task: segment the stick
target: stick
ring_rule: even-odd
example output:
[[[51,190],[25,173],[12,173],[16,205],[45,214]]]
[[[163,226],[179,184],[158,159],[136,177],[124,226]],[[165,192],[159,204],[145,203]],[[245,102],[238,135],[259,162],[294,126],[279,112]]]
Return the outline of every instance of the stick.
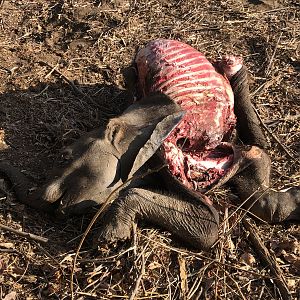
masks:
[[[280,292],[282,299],[287,300],[292,299],[291,295],[284,276],[275,258],[271,255],[269,251],[262,241],[258,234],[256,226],[251,224],[251,223],[243,217],[242,223],[249,233],[249,238],[262,262],[268,266],[275,277],[274,281],[278,288]]]
[[[253,97],[255,95],[260,95],[263,91],[268,89],[270,87],[275,83],[280,81],[282,77],[282,75],[280,74],[276,76],[276,77],[269,80],[260,85],[257,89],[250,93],[250,96]]]
[[[145,273],[145,259],[143,254],[142,257],[142,264],[140,273],[136,281],[135,287],[134,288],[129,298],[129,300],[133,300],[135,297],[138,291],[141,280]]]
[[[58,75],[64,79],[72,88],[73,90],[82,96],[90,101],[90,103],[94,105],[94,106],[98,106],[100,105],[91,98],[91,97],[86,94],[79,88],[74,84],[74,82],[69,79],[57,69],[58,64],[54,67],[49,64],[46,62],[42,61],[38,61],[39,64],[47,66],[51,70],[50,73],[47,74],[46,77],[52,74],[53,73]]]
[[[7,226],[0,224],[0,228],[14,233],[20,236],[28,238],[39,242],[46,243],[49,241],[48,239],[37,235],[21,231],[17,230]]]
[[[292,155],[292,154],[288,148],[283,144],[281,142],[278,138],[268,127],[261,118],[258,112],[254,106],[253,107],[255,112],[262,126],[268,133],[279,145],[282,149],[288,156],[290,158],[294,160],[299,164],[300,164],[300,160]]]
[[[300,114],[295,114],[297,115],[288,115],[285,117],[277,119],[273,119],[267,120],[264,122],[269,125],[270,124],[276,123],[279,122],[292,121],[296,121],[299,117],[300,119]]]
[[[261,125],[273,139],[273,140],[277,142],[282,149],[288,156],[290,158],[294,160],[299,164],[300,164],[300,160],[298,158],[294,157],[290,150],[283,144],[281,142],[278,137],[274,134],[264,122],[260,116],[257,110],[253,104],[252,106],[253,108],[261,124]],[[251,93],[251,96],[262,93],[262,91],[270,87],[273,83],[278,81],[281,77],[279,74],[275,79],[272,79],[269,81],[260,86],[258,89]],[[280,34],[278,41],[278,43],[281,37],[281,35]],[[297,119],[298,118],[298,114],[294,117]],[[275,53],[275,49],[273,54],[274,55]],[[273,56],[272,59],[274,58]]]
[[[272,67],[274,58],[279,44],[280,40],[282,36],[282,32],[281,32],[277,40],[273,53],[271,57],[267,68],[266,67],[265,75],[268,76]]]
[[[188,278],[186,267],[186,261],[185,257],[180,254],[178,254],[179,273],[180,283],[180,298],[183,300],[187,300],[188,286],[187,278]]]

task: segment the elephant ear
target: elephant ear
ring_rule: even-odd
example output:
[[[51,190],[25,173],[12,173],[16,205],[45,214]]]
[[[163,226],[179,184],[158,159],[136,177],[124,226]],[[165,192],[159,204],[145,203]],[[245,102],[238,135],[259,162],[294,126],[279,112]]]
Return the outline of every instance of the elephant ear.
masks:
[[[184,114],[180,106],[167,96],[161,93],[153,93],[130,106],[121,116],[113,120],[112,127],[116,128],[119,133],[112,136],[119,137],[116,142],[111,142],[121,155],[120,158],[120,171],[121,179],[123,182],[131,175],[135,174],[157,150],[164,140],[180,121]]]
[[[174,128],[176,127],[185,115],[185,111],[179,111],[165,117],[159,122],[156,125],[150,137],[139,151],[135,159],[131,170],[128,177],[129,178],[135,175],[138,171],[155,153]]]

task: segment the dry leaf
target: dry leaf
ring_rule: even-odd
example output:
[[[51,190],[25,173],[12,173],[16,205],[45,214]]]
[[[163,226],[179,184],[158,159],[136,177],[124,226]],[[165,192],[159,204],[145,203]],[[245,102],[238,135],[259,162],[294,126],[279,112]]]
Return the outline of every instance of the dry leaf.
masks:
[[[204,291],[207,292],[215,283],[215,278],[213,277],[208,277],[207,279],[206,277],[205,283],[205,287]]]
[[[22,281],[26,282],[27,283],[36,283],[38,278],[36,275],[25,275],[27,276],[23,276]]]
[[[73,259],[72,255],[67,255],[60,261],[60,265],[61,265],[65,262],[69,263],[73,263]]]
[[[297,280],[293,279],[287,278],[289,279],[286,279],[287,284],[290,289],[293,290],[295,289],[296,285],[296,281]]]
[[[239,266],[239,269],[242,270],[248,271],[252,268],[250,266],[245,264],[246,265]]]
[[[226,240],[225,246],[226,244],[227,248],[228,249],[229,249],[232,254],[235,250],[235,245],[232,240],[230,236],[228,236]]]
[[[254,257],[251,253],[245,252],[245,253],[241,255],[240,260],[240,262],[242,262],[246,264],[247,265],[252,267],[256,261]]]
[[[284,265],[287,263],[285,262],[281,259],[282,258],[277,257],[276,256],[276,260],[280,265]]]
[[[283,251],[283,256],[286,261],[293,265],[293,267],[294,267],[300,271],[300,257],[296,256],[296,255],[291,253],[289,254],[288,254]]]
[[[15,276],[19,275],[23,275],[25,273],[26,269],[21,267],[16,266],[12,266],[10,269],[10,273],[11,271],[12,273],[11,275]]]
[[[10,242],[5,242],[7,243],[3,242],[5,243],[0,243],[0,248],[11,249],[15,248],[14,247],[14,244]]]
[[[4,297],[3,300],[15,300],[16,299],[17,293],[13,291],[14,292],[11,292]]]
[[[276,0],[248,0],[250,3],[255,5],[256,7],[257,8],[262,10],[269,9],[275,9],[280,7],[280,3]]]
[[[47,287],[48,288],[43,289],[43,295],[45,299],[48,299],[50,295],[57,293],[59,290],[59,284],[53,283],[49,283]]]
[[[275,250],[285,250],[290,252],[290,251],[294,253],[295,254],[300,254],[300,244],[298,241],[294,240],[295,241],[284,241],[277,243],[279,242],[273,241],[271,243],[271,248]]]
[[[267,6],[271,9],[274,9],[280,7],[280,5],[277,0],[261,0],[262,3]]]
[[[151,270],[158,268],[162,267],[161,266],[161,264],[155,261],[151,262],[148,266],[148,269]]]
[[[8,146],[5,141],[5,133],[3,129],[0,129],[0,150],[4,150],[8,148]]]

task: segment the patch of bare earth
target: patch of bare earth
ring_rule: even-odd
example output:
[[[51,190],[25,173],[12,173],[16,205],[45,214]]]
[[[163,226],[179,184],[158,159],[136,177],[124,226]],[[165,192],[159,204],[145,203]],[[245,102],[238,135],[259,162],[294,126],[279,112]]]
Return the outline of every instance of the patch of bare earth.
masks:
[[[177,39],[192,45],[212,59],[227,53],[242,55],[251,73],[251,85],[254,105],[269,131],[270,153],[273,163],[273,184],[277,188],[300,184],[299,164],[300,114],[299,96],[300,92],[300,6],[297,0],[259,1],[246,0],[212,1],[132,1],[51,1],[1,0],[0,8],[0,159],[9,160],[38,182],[42,181],[63,146],[75,139],[83,132],[95,127],[122,111],[128,105],[129,97],[123,90],[122,69],[130,63],[138,47],[152,39],[161,37]],[[219,241],[210,252],[197,252],[185,249],[183,245],[173,240],[168,234],[141,224],[130,241],[110,247],[101,244],[97,251],[91,249],[89,237],[81,250],[74,273],[74,298],[80,299],[286,299],[280,290],[278,280],[267,265],[260,260],[256,246],[250,242],[250,232],[241,221],[244,211],[230,206],[228,190],[217,190],[212,197],[219,204],[222,220]],[[23,206],[8,192],[4,181],[0,179],[0,224],[47,238],[49,243],[38,242],[3,229],[0,234],[0,299],[71,299],[70,280],[73,260],[80,236],[92,217],[84,216],[60,222]],[[268,225],[257,222],[256,232],[279,267],[293,299],[300,298],[300,225]],[[281,145],[273,139],[275,135],[280,141]]]

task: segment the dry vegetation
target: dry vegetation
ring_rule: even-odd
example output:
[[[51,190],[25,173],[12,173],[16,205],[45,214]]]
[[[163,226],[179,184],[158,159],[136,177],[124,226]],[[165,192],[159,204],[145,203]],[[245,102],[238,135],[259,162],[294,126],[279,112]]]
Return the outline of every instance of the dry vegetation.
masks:
[[[152,1],[103,1],[1,0],[0,10],[0,158],[9,160],[38,182],[42,180],[62,147],[79,136],[83,132],[95,127],[126,107],[128,98],[122,88],[123,84],[121,70],[130,63],[138,47],[147,41],[159,37],[179,39],[199,49],[209,57],[215,58],[225,53],[233,53],[243,56],[252,76],[253,101],[264,122],[287,148],[294,158],[287,155],[268,133],[273,164],[274,187],[280,187],[300,184],[299,164],[300,132],[299,114],[300,76],[300,8],[298,0],[258,1],[254,0]],[[257,255],[256,247],[249,242],[249,233],[240,221],[241,211],[237,211],[228,204],[229,193],[220,189],[212,196],[220,205],[221,214],[225,220],[220,228],[221,240],[210,252],[194,252],[175,241],[168,234],[143,224],[136,230],[133,240],[110,247],[101,244],[98,250],[91,250],[89,237],[80,252],[74,275],[75,299],[200,299],[286,299],[280,292],[269,267],[263,264]],[[48,244],[39,243],[4,230],[0,232],[0,299],[71,299],[70,279],[73,260],[81,234],[91,218],[86,216],[61,222],[36,212],[16,202],[12,194],[5,192],[5,185],[1,179],[0,190],[4,190],[0,199],[0,224],[49,238]],[[275,225],[258,224],[258,233],[281,269],[294,299],[300,299],[300,225]]]

